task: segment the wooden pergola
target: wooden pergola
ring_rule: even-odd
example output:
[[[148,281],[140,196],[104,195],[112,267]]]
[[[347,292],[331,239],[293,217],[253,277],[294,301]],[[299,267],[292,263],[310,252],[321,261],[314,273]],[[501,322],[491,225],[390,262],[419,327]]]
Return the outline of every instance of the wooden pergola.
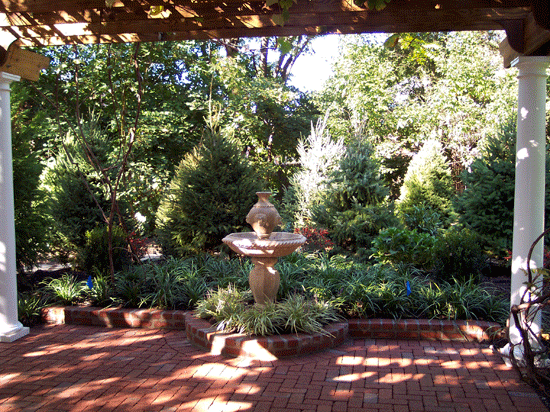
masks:
[[[168,40],[214,39],[247,37],[290,36],[306,34],[335,33],[341,34],[364,33],[438,32],[472,30],[506,30],[508,42],[502,46],[506,65],[518,55],[548,55],[550,47],[550,0],[391,0],[384,9],[378,11],[356,6],[352,0],[298,0],[290,7],[288,19],[281,25],[281,8],[276,1],[264,0],[8,0],[0,0],[0,65],[15,57],[7,51],[11,47],[98,43],[145,42]]]
[[[170,41],[230,38],[327,34],[427,32],[478,30],[506,30],[507,37],[500,45],[505,67],[514,66],[519,69],[517,156],[512,275],[512,305],[523,295],[528,250],[532,242],[544,229],[544,196],[546,88],[547,69],[550,61],[550,0],[391,0],[383,10],[372,10],[351,0],[296,0],[289,10],[288,19],[281,20],[283,10],[277,0],[0,0],[0,341],[10,342],[29,332],[17,321],[17,297],[15,259],[15,235],[13,221],[13,188],[11,164],[11,134],[9,97],[10,83],[22,77],[33,80],[37,79],[41,69],[47,67],[48,60],[23,48],[73,44]],[[541,244],[532,255],[531,267],[542,267],[543,252]]]

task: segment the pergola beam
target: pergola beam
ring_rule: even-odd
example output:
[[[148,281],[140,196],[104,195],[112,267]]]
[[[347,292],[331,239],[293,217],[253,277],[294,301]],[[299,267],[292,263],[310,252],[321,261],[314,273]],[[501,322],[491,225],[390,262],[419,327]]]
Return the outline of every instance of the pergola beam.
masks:
[[[489,30],[502,29],[501,21],[525,21],[531,12],[531,0],[393,0],[381,11],[368,10],[357,6],[350,0],[298,0],[291,8],[289,20],[281,27],[273,17],[281,13],[277,4],[268,7],[264,0],[206,0],[202,1],[182,0],[132,0],[116,1],[112,7],[107,7],[104,0],[17,0],[0,0],[0,30],[8,31],[18,38],[19,44],[26,46],[37,46],[82,43],[105,43],[165,40],[178,40],[238,37],[285,36],[302,34],[333,33],[343,34],[373,32],[397,33],[402,32],[430,32],[464,30]],[[152,6],[164,6],[164,12],[158,16],[150,12]]]

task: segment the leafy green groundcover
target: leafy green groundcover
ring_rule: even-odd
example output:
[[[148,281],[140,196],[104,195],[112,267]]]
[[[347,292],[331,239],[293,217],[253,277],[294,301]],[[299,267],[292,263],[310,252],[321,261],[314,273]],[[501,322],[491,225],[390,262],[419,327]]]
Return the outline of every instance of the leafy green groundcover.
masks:
[[[259,308],[254,305],[249,291],[248,275],[253,265],[246,259],[204,255],[185,259],[168,259],[160,263],[147,263],[117,274],[115,285],[111,284],[100,272],[91,273],[87,280],[68,275],[55,279],[47,279],[19,299],[22,305],[28,302],[29,309],[20,308],[20,312],[32,318],[37,306],[50,304],[112,306],[185,310],[194,309],[202,316],[213,319],[220,327],[257,334],[296,332],[318,332],[326,324],[342,318],[412,318],[473,319],[495,321],[503,324],[508,315],[508,303],[472,278],[464,281],[436,281],[427,273],[406,265],[358,263],[343,255],[329,256],[325,254],[310,255],[295,253],[280,260],[277,265],[281,278],[277,304]],[[42,300],[38,303],[31,296],[40,296]]]

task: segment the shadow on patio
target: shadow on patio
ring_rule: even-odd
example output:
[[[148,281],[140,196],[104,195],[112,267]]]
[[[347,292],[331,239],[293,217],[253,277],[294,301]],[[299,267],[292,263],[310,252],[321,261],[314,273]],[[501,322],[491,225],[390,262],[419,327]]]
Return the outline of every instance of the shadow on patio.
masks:
[[[322,411],[507,411],[532,412],[548,411],[535,392],[485,346],[473,343],[364,339],[351,340],[335,349],[307,356],[264,362],[242,359],[231,359],[202,352],[189,344],[183,331],[132,329],[120,329],[67,325],[33,327],[29,335],[13,343],[0,344],[0,411]]]

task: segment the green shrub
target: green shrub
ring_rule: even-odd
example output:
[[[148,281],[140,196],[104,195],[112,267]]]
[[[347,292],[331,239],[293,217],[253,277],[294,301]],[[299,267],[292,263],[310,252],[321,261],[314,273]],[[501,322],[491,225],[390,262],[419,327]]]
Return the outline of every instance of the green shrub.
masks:
[[[86,232],[86,240],[84,246],[78,249],[77,261],[78,265],[84,270],[90,273],[96,270],[102,273],[108,273],[110,269],[109,257],[108,252],[109,248],[108,243],[108,233],[107,226],[102,225]],[[113,226],[112,231],[112,238],[113,260],[115,271],[118,271],[128,266],[131,262],[131,255],[127,248],[127,243],[125,235],[122,229],[118,226]]]
[[[314,213],[317,223],[328,228],[329,236],[338,246],[351,251],[358,251],[362,249],[369,249],[373,240],[383,228],[393,225],[397,223],[393,213],[393,209],[390,204],[372,205],[362,205],[354,202],[349,210],[335,210],[331,205],[327,204],[317,207]]]
[[[242,231],[246,226],[246,215],[256,201],[255,193],[261,189],[261,182],[254,170],[245,160],[236,146],[227,139],[210,130],[205,135],[202,143],[184,158],[176,170],[176,174],[164,196],[157,215],[159,239],[165,253],[183,256],[188,254],[197,253],[219,247],[223,237],[230,233]]]
[[[82,247],[86,244],[86,233],[105,223],[100,207],[108,214],[110,204],[96,172],[88,162],[82,148],[76,138],[68,136],[65,143],[55,157],[55,161],[48,164],[48,169],[44,176],[43,186],[49,194],[48,203],[51,216],[53,220],[53,229],[60,248],[71,250]],[[109,144],[107,139],[96,131],[91,138],[90,146],[96,157],[101,160],[106,160]]]
[[[401,216],[405,227],[411,230],[416,230],[420,233],[426,233],[433,236],[436,236],[443,225],[440,214],[428,207],[422,204],[418,205],[413,205],[405,212]]]
[[[14,209],[16,244],[16,258],[17,268],[19,272],[31,267],[38,261],[39,257],[45,254],[48,249],[51,222],[48,215],[46,193],[39,186],[40,178],[43,168],[40,157],[41,153],[31,151],[31,137],[21,130],[20,134],[14,134],[13,145],[13,179],[16,183],[13,188],[14,192]]]
[[[420,233],[415,230],[411,230],[402,228],[393,227],[380,231],[379,235],[373,240],[373,255],[379,262],[402,263],[409,264],[421,269],[431,269],[433,262],[433,250],[437,242],[437,238],[428,233]]]
[[[453,278],[460,282],[464,282],[471,278],[478,279],[482,271],[487,266],[487,257],[484,253],[480,236],[473,232],[467,229],[452,228],[439,237],[434,248],[434,260],[433,273],[436,279],[445,281],[449,281]]]
[[[442,220],[448,225],[452,220],[452,202],[455,192],[450,168],[447,161],[444,156],[442,146],[438,141],[431,140],[426,142],[416,156],[412,159],[407,170],[401,190],[401,194],[397,204],[397,209],[400,216],[409,215],[414,213],[414,207],[421,205],[425,208],[440,215]]]

